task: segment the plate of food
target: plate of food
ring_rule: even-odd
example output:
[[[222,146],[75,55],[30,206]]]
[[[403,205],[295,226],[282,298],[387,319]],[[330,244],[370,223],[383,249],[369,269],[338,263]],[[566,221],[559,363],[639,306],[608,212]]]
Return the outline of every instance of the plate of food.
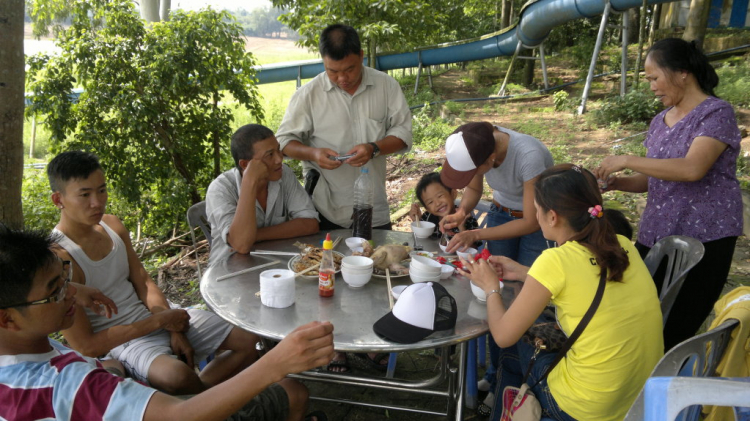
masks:
[[[295,243],[295,245],[301,249],[300,254],[292,257],[289,261],[288,266],[289,270],[297,273],[316,265],[319,265],[321,260],[323,251],[321,248],[308,244]],[[340,273],[340,267],[344,254],[333,250],[334,265],[337,273]],[[319,273],[317,269],[313,269],[299,276],[308,279],[316,279],[319,277]]]

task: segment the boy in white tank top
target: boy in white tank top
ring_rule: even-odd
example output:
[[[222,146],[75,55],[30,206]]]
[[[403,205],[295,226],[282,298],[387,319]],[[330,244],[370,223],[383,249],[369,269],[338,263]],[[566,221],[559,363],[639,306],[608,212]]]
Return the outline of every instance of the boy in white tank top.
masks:
[[[116,216],[105,214],[108,195],[104,173],[95,155],[77,151],[61,153],[50,162],[47,171],[52,191],[51,199],[62,214],[55,230],[63,235],[61,257],[73,261],[73,281],[98,288],[117,303],[119,312],[109,319],[90,310],[76,312],[73,326],[61,332],[71,346],[86,356],[95,357],[107,355],[120,361],[131,376],[170,394],[195,394],[224,381],[254,362],[258,357],[253,345],[259,340],[256,335],[233,326],[209,311],[171,309],[165,297],[140,262],[132,246],[128,230]],[[194,369],[194,364],[217,350],[225,350],[197,375]]]

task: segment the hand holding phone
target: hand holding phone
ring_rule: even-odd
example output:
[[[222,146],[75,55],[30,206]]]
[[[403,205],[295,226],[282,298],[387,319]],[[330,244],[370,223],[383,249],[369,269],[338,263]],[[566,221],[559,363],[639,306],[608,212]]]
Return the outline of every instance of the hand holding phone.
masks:
[[[349,154],[347,155],[331,156],[329,157],[333,160],[341,161],[344,161],[356,155],[357,154]]]

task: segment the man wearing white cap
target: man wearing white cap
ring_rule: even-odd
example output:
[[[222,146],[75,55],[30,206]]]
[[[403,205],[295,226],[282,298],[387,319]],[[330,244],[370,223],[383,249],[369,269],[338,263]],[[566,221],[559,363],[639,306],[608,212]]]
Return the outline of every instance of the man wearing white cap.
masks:
[[[493,191],[493,204],[487,216],[487,228],[460,232],[453,237],[445,251],[449,252],[470,247],[474,242],[487,240],[487,246],[492,255],[501,255],[530,266],[547,246],[536,217],[534,202],[534,184],[541,173],[553,164],[552,156],[544,144],[536,138],[484,122],[478,122],[461,125],[446,139],[446,157],[441,174],[441,181],[448,187],[457,189],[465,188],[461,202],[455,214],[446,216],[441,222],[441,230],[450,229],[463,223],[482,197],[484,177]],[[494,390],[495,371],[491,365],[480,385],[481,390]],[[491,395],[477,410],[480,415],[489,415],[494,400]],[[491,364],[499,357],[499,348],[490,340]]]

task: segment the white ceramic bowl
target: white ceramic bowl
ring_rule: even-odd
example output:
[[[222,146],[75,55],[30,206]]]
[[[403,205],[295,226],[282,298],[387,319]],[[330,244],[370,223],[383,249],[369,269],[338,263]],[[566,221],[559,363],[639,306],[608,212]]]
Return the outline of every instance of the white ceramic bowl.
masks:
[[[363,286],[369,282],[371,278],[372,274],[372,269],[369,270],[369,272],[356,272],[349,270],[346,268],[342,268],[341,273],[343,279],[350,287],[355,288],[359,288]]]
[[[466,250],[462,251],[456,251],[457,255],[461,258],[465,259],[466,260],[471,256],[472,256],[476,255],[477,251],[475,248],[467,248]]]
[[[413,256],[410,265],[410,272],[415,272],[425,274],[434,274],[439,276],[441,269],[441,264],[436,261],[426,257],[416,255],[418,256]]]
[[[415,256],[421,256],[429,258],[433,258],[434,256],[435,255],[431,252],[425,251],[413,251],[409,253],[412,258]]]
[[[373,260],[371,258],[363,256],[347,256],[342,259],[341,263],[341,267],[344,268],[358,269],[361,268],[372,268],[373,264]]]
[[[481,302],[485,302],[487,298],[485,292],[481,288],[477,286],[472,282],[470,280],[470,284],[472,292],[477,299]]]
[[[407,285],[398,285],[393,287],[392,286],[391,292],[392,296],[396,299],[398,299],[401,293],[406,289]]]
[[[455,269],[453,266],[443,264],[441,267],[441,272],[440,279],[447,279],[454,273]]]
[[[440,248],[443,253],[446,253],[447,246],[445,245],[439,245]]]
[[[439,282],[440,280],[440,275],[438,274],[434,275],[430,275],[415,273],[412,271],[410,271],[409,275],[412,281],[412,282],[416,283],[425,282]]]
[[[417,238],[429,238],[432,234],[434,232],[435,224],[431,222],[423,221],[419,221],[419,228],[414,221],[411,225],[412,230]]]
[[[352,251],[358,251],[354,249],[358,247],[363,248],[362,242],[367,240],[359,237],[350,237],[345,240],[345,242],[348,248]]]

